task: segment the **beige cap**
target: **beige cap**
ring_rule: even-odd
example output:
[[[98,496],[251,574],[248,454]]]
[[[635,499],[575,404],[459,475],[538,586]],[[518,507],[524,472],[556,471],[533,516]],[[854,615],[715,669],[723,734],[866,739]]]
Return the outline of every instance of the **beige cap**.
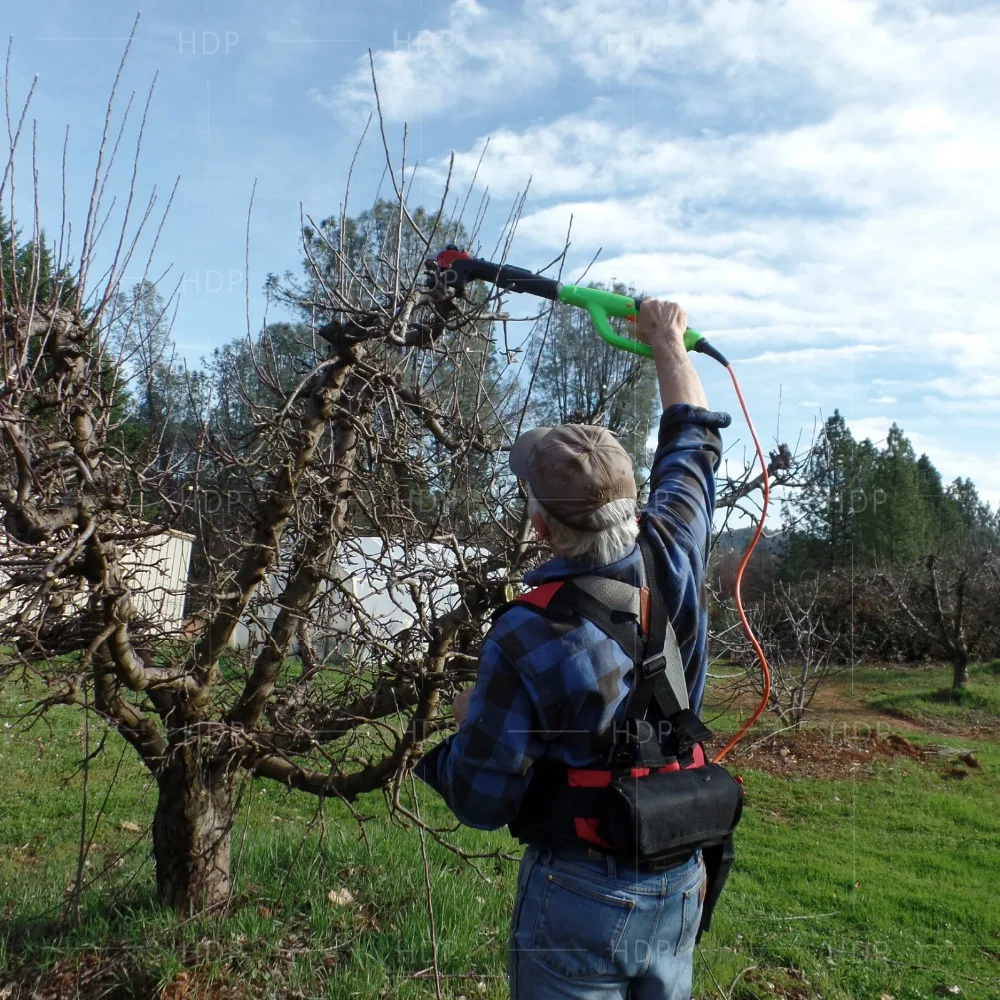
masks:
[[[581,525],[586,517],[607,503],[624,498],[636,499],[637,491],[631,458],[614,436],[605,427],[580,424],[565,424],[557,427],[537,427],[519,436],[512,446],[509,456],[510,471],[529,484],[536,499],[557,521],[580,530],[588,530]]]

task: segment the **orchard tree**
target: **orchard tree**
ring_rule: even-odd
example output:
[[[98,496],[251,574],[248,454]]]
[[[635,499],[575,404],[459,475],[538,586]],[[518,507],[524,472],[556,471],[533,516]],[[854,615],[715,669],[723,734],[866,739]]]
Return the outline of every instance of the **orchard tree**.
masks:
[[[480,288],[463,297],[429,277],[423,259],[461,230],[462,219],[444,216],[447,182],[437,211],[410,210],[386,149],[386,170],[397,199],[377,205],[364,225],[342,211],[336,224],[304,227],[304,275],[268,283],[295,312],[295,321],[254,331],[213,357],[214,386],[187,381],[188,427],[167,448],[154,426],[150,370],[171,352],[155,294],[145,282],[125,293],[121,281],[156,204],[155,191],[135,225],[125,211],[120,235],[96,267],[110,161],[99,167],[75,268],[58,259],[45,269],[41,240],[20,245],[14,232],[3,244],[0,331],[0,678],[23,680],[29,693],[45,688],[26,722],[61,704],[96,713],[129,745],[148,770],[157,789],[151,829],[157,896],[178,911],[201,912],[229,901],[230,842],[240,787],[250,779],[270,780],[323,799],[350,802],[367,791],[384,789],[398,814],[418,823],[399,800],[401,780],[429,737],[447,727],[440,699],[470,675],[490,610],[510,596],[512,582],[539,553],[503,455],[526,414],[531,375],[494,346],[494,293]],[[200,570],[187,595],[183,629],[143,610],[143,582],[135,557],[153,537],[179,527],[192,529]],[[409,627],[395,631],[362,600],[340,566],[360,563],[359,575],[408,607]],[[123,433],[132,415],[123,397],[146,402],[150,431],[133,449]],[[139,366],[116,364],[137,330]],[[239,653],[233,637],[246,625],[255,638]],[[119,203],[139,203],[133,186]],[[380,539],[374,552],[359,535]]]
[[[127,250],[95,264],[99,226],[87,225],[72,280],[58,281],[13,233],[4,243],[0,361],[0,505],[4,519],[0,563],[0,672],[46,686],[33,715],[63,703],[95,711],[134,749],[156,782],[157,797],[151,829],[158,896],[183,912],[216,906],[229,898],[229,847],[238,787],[248,777],[267,779],[325,798],[351,799],[386,786],[398,797],[400,775],[439,725],[439,695],[464,676],[490,609],[506,597],[508,577],[534,552],[514,483],[500,473],[519,394],[502,395],[509,408],[469,405],[499,373],[485,368],[483,304],[425,284],[424,267],[353,269],[357,261],[331,250],[337,282],[306,253],[309,325],[248,334],[240,369],[227,381],[225,405],[204,412],[180,462],[161,447],[123,448],[123,391],[150,402],[151,368],[169,354],[161,311],[148,285],[124,294],[120,281],[131,260]],[[193,523],[204,573],[187,597],[189,624],[181,631],[140,610],[141,582],[133,556],[152,537]],[[408,595],[414,614],[405,635],[392,635],[337,573],[337,561],[355,545],[352,519],[386,542],[365,570]],[[475,462],[480,484],[478,516],[454,505],[455,488]],[[427,487],[416,510],[408,494],[392,487],[399,471]],[[318,643],[350,640],[351,661],[319,657]],[[231,643],[239,625],[256,625],[259,638],[237,657]],[[120,247],[135,247],[153,210],[154,194],[134,231],[123,230]],[[89,220],[102,218],[106,173],[96,176]],[[115,365],[123,347],[137,349],[139,366]],[[426,250],[436,244],[435,224],[413,236]],[[221,511],[203,501],[222,484],[227,492]],[[408,216],[401,178],[393,177],[399,214]],[[341,612],[333,621],[320,608],[332,593]],[[396,260],[388,227],[389,243],[375,257]],[[91,290],[87,275],[106,272],[102,285]]]
[[[992,658],[1000,648],[1000,624],[995,611],[1000,604],[1000,546],[993,543],[983,547],[969,547],[942,557],[930,554],[911,566],[890,566],[875,575],[873,584],[884,600],[884,612],[886,619],[911,630],[925,642],[933,655],[952,666],[952,689],[959,690],[968,684],[970,663],[980,658]]]

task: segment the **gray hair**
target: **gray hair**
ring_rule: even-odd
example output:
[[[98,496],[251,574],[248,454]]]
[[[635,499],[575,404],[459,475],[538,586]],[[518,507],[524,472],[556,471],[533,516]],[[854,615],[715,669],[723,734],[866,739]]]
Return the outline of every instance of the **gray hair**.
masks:
[[[549,528],[551,547],[557,555],[582,561],[594,566],[604,566],[622,559],[632,551],[639,531],[635,516],[636,504],[633,499],[627,498],[612,501],[599,508],[584,519],[586,526],[594,530],[585,531],[573,528],[557,520],[541,505],[525,481],[524,485],[527,495],[527,511],[529,515],[537,513]]]

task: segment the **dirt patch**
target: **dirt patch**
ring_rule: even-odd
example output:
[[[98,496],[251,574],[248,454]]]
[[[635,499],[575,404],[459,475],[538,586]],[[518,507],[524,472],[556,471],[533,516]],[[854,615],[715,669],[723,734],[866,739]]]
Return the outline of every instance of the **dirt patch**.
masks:
[[[819,724],[844,724],[848,726],[869,725],[889,729],[888,719],[892,718],[892,728],[918,732],[926,728],[911,719],[871,708],[865,704],[866,692],[860,689],[852,695],[842,683],[834,683],[818,689],[810,705],[810,721]]]
[[[895,733],[886,734],[875,732],[841,734],[824,728],[804,728],[798,731],[783,732],[770,737],[743,740],[725,759],[726,766],[734,769],[745,768],[759,770],[778,776],[834,780],[871,777],[869,765],[875,762],[910,760],[917,764],[937,766],[947,765],[946,775],[952,776],[956,773],[968,774],[981,766],[975,755],[937,746],[917,746],[905,737]],[[719,747],[725,744],[720,738]]]
[[[993,719],[956,717],[954,718],[930,716],[887,707],[877,709],[883,717],[891,718],[894,727],[927,732],[941,735],[960,736],[964,738],[995,741],[1000,737],[1000,718]]]
[[[766,995],[781,998],[781,1000],[812,1000],[820,996],[806,976],[804,972],[793,967],[778,967],[773,968],[753,969],[746,974],[746,981],[759,987]]]

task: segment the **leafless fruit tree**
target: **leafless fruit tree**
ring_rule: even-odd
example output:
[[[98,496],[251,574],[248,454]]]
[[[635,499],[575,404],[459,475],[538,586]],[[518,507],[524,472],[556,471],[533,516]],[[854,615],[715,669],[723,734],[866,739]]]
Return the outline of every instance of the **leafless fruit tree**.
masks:
[[[775,714],[786,727],[798,727],[805,718],[815,694],[822,684],[849,665],[838,647],[843,637],[841,631],[832,626],[824,612],[825,595],[822,581],[814,579],[792,584],[777,582],[747,610],[748,618],[768,660],[771,676],[767,710]],[[763,675],[754,650],[741,628],[731,627],[725,634],[716,637],[716,648],[727,661],[742,669],[730,679],[727,691],[728,697],[738,700],[744,696],[757,701],[764,695]]]
[[[134,172],[120,232],[102,253],[109,171],[118,155],[113,92],[84,232],[71,268],[69,232],[64,226],[52,272],[10,259],[0,276],[0,511],[0,678],[22,680],[37,697],[27,721],[62,703],[95,712],[130,744],[156,782],[152,840],[159,898],[180,911],[199,911],[224,903],[230,896],[230,834],[244,783],[256,777],[349,804],[362,793],[382,789],[401,815],[400,780],[428,737],[442,727],[441,696],[471,677],[489,610],[510,595],[510,582],[538,554],[503,453],[521,426],[533,377],[513,350],[501,350],[494,289],[460,298],[424,268],[423,259],[460,227],[465,206],[446,214],[447,184],[437,213],[422,216],[407,205],[406,160],[395,166],[382,133],[393,211],[376,233],[352,233],[345,200],[338,220],[304,224],[305,281],[286,295],[313,318],[278,337],[270,328],[252,334],[248,315],[243,369],[231,372],[224,400],[188,381],[189,434],[183,447],[151,436],[133,447],[126,436],[131,393],[123,349],[153,360],[166,351],[159,322],[138,314],[148,303],[122,292],[122,280],[157,206],[155,191],[140,213]],[[179,527],[193,534],[198,571],[188,591],[184,626],[166,624],[145,602],[141,554],[151,540]],[[26,101],[0,189],[14,205],[16,145],[27,111]],[[523,203],[520,198],[490,256],[504,257]],[[390,628],[372,595],[395,602],[408,625]],[[545,337],[545,312],[531,326],[529,337]],[[250,634],[241,651],[232,642],[242,628]]]
[[[969,682],[969,663],[978,657],[995,655],[1000,648],[1000,623],[997,618],[997,610],[1000,605],[1000,562],[995,551],[973,548],[944,557],[929,555],[912,567],[896,567],[873,574],[872,586],[882,599],[886,619],[898,630],[908,630],[925,642],[932,653],[951,664],[953,672],[952,687],[959,690]]]

